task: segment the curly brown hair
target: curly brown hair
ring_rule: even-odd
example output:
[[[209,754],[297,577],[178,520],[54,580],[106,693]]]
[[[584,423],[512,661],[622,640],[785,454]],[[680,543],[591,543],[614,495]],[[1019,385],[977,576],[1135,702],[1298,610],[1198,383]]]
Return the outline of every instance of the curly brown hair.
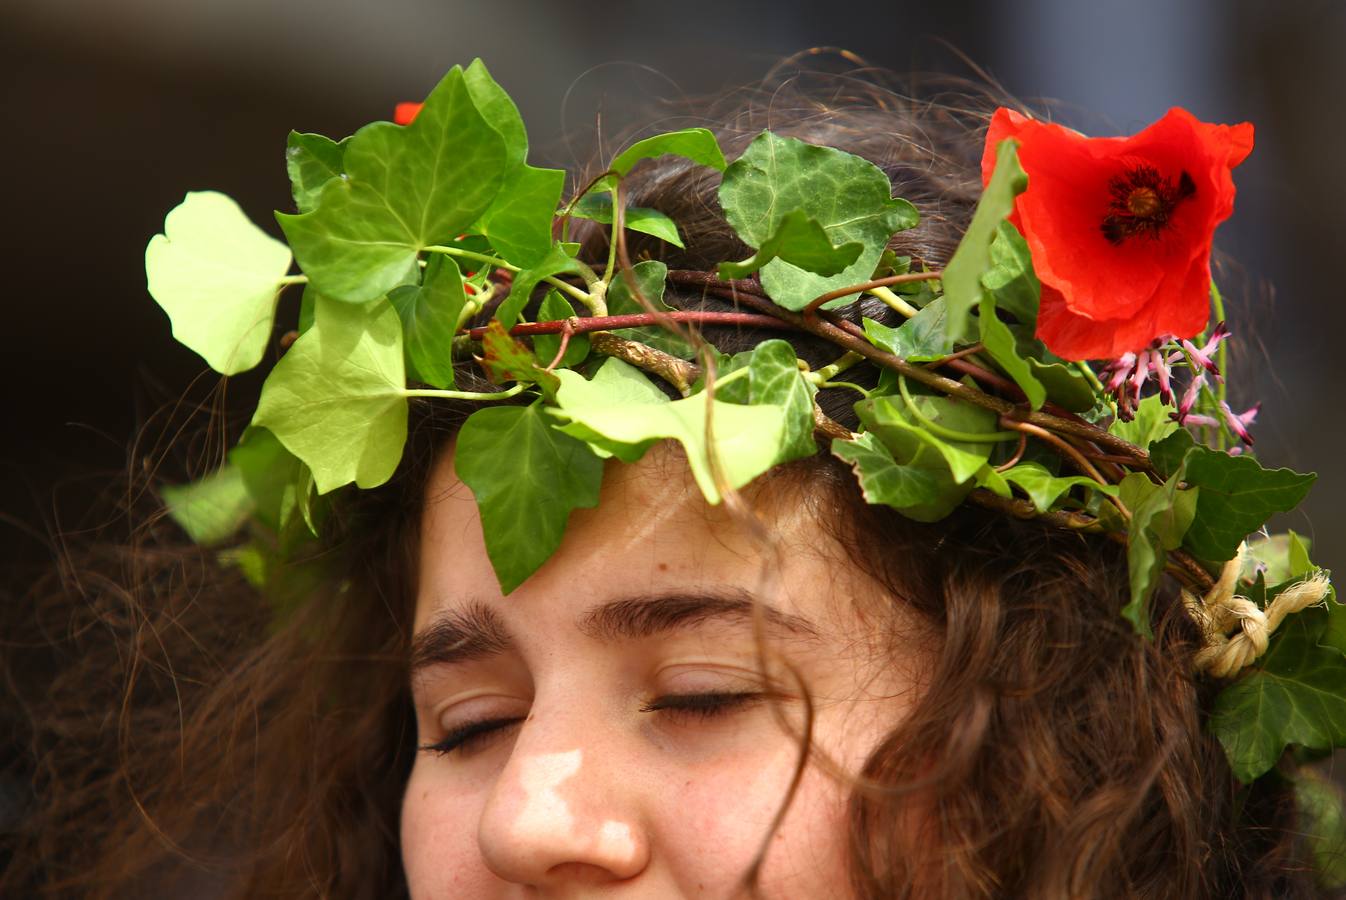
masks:
[[[9,783],[29,786],[30,801],[4,839],[0,894],[57,896],[388,897],[406,894],[398,847],[398,806],[416,746],[407,678],[421,499],[431,462],[470,409],[415,401],[404,463],[387,486],[337,496],[317,553],[292,569],[297,577],[319,565],[324,577],[294,589],[282,608],[256,592],[237,568],[186,542],[147,491],[130,541],[86,541],[6,612],[4,674],[14,702],[0,712],[19,752],[8,764]],[[790,467],[791,481],[822,497],[828,523],[855,564],[926,619],[942,636],[924,696],[873,751],[851,796],[852,887],[859,897],[1016,897],[1271,898],[1315,895],[1290,789],[1275,777],[1240,787],[1202,723],[1210,689],[1192,676],[1191,658],[1200,636],[1170,591],[1155,602],[1153,641],[1140,640],[1119,616],[1127,588],[1125,555],[1102,539],[1056,531],[969,507],[936,524],[920,524],[862,500],[847,469],[824,452]],[[762,128],[847,150],[877,163],[922,214],[922,225],[893,239],[893,249],[937,268],[952,253],[978,195],[981,135],[992,98],[983,91],[936,89],[915,100],[869,70],[813,75],[783,68],[753,90],[736,93],[677,123],[712,126],[731,156]],[[631,253],[695,270],[749,254],[722,220],[713,172],[668,158],[640,168],[628,181],[631,203],[664,211],[680,225],[687,249],[633,237]],[[767,334],[709,328],[704,336],[725,353],[751,347]],[[852,397],[830,390],[819,395],[826,415],[853,429]],[[790,335],[799,356],[813,364],[829,363],[836,350],[808,336]],[[606,257],[604,229],[575,223],[585,259]],[[729,301],[671,289],[664,300],[683,308],[729,308]],[[887,320],[890,310],[862,301],[845,314]],[[925,813],[914,828],[907,805],[919,791]],[[878,373],[860,366],[847,377],[872,385]]]

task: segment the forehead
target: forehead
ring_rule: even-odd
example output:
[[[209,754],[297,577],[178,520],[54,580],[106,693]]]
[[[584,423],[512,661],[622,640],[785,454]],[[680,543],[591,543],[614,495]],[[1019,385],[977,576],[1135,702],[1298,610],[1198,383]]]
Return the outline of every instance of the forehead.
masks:
[[[745,495],[766,529],[770,542],[762,542],[759,531],[721,506],[711,507],[704,500],[678,453],[658,444],[638,463],[608,462],[598,507],[573,511],[561,547],[543,567],[507,597],[502,596],[485,550],[480,517],[471,491],[455,476],[451,449],[438,460],[427,486],[422,519],[415,626],[418,632],[438,613],[470,603],[482,602],[525,625],[543,615],[555,626],[564,611],[573,615],[595,603],[626,597],[656,595],[674,588],[737,589],[770,600],[783,611],[820,619],[848,620],[852,597],[877,591],[879,586],[850,572],[845,552],[817,518],[826,504],[812,502],[811,491],[791,485],[780,490],[750,490]]]

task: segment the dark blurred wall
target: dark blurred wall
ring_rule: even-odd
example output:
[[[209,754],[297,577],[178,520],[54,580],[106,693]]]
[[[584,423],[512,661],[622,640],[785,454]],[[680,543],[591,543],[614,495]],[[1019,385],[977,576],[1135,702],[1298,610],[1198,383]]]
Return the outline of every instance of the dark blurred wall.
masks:
[[[170,340],[167,320],[144,292],[143,247],[187,189],[215,188],[234,196],[255,221],[277,234],[270,211],[290,203],[282,153],[289,128],[341,135],[389,112],[394,101],[421,97],[449,65],[480,55],[520,104],[539,156],[566,167],[619,125],[624,107],[752,81],[783,55],[816,45],[838,45],[900,72],[937,69],[973,75],[944,40],[1023,97],[1060,97],[1054,116],[1096,133],[1134,129],[1180,103],[1207,120],[1256,122],[1259,146],[1238,175],[1239,207],[1218,242],[1248,268],[1250,308],[1237,316],[1246,353],[1247,401],[1264,400],[1258,447],[1270,460],[1323,474],[1307,510],[1285,524],[1317,537],[1319,562],[1346,567],[1346,529],[1336,511],[1346,499],[1346,472],[1335,446],[1344,428],[1335,395],[1346,382],[1346,356],[1333,346],[1345,318],[1334,265],[1346,257],[1342,210],[1346,189],[1336,157],[1343,135],[1345,5],[1335,2],[1262,3],[1255,0],[1131,0],[1127,4],[1061,0],[732,4],[722,3],[479,2],[267,0],[11,0],[0,8],[0,82],[7,122],[0,163],[6,178],[3,240],[8,307],[0,365],[6,422],[0,453],[0,511],[11,524],[0,541],[5,557],[43,558],[46,532],[56,516],[69,528],[96,485],[152,450],[126,451],[143,423],[187,388],[192,403],[221,401],[201,361]],[[247,409],[260,384],[255,374],[232,379],[224,404]]]

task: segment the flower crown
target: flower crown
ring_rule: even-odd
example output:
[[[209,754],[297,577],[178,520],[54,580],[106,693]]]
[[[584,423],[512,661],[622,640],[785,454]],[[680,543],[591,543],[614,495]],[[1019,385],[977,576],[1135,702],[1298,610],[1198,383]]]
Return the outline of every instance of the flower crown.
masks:
[[[597,179],[563,202],[565,172],[528,165],[526,131],[512,101],[480,62],[450,71],[427,98],[342,140],[291,132],[286,157],[297,214],[276,214],[289,246],[264,234],[222,193],[189,193],[146,248],[149,291],[171,318],[174,336],[227,376],[256,366],[270,341],[279,292],[303,284],[299,324],[265,382],[253,421],[220,470],[193,484],[164,490],[171,514],[199,544],[219,545],[260,584],[316,530],[325,495],[348,484],[370,489],[390,479],[403,454],[410,397],[479,401],[457,436],[456,469],[479,505],[487,549],[504,593],[515,589],[557,549],[571,510],[597,504],[604,458],[636,461],[655,441],[678,440],[705,499],[713,504],[773,466],[818,453],[820,439],[853,469],[865,498],[920,521],[938,521],[966,501],[1068,529],[1103,533],[1127,545],[1131,595],[1122,615],[1148,637],[1151,597],[1166,570],[1183,584],[1183,598],[1208,639],[1197,667],[1226,680],[1209,718],[1238,778],[1248,783],[1271,770],[1289,745],[1315,755],[1346,744],[1346,615],[1300,537],[1259,533],[1270,516],[1298,506],[1315,477],[1263,466],[1248,452],[1255,409],[1236,414],[1226,401],[1225,358],[1231,336],[1209,266],[1213,229],[1233,211],[1232,171],[1252,150],[1252,126],[1205,124],[1179,108],[1133,137],[1092,138],[1000,108],[991,120],[982,163],[984,190],[961,242],[943,270],[928,270],[886,249],[891,237],[919,221],[879,168],[855,155],[762,131],[730,165],[710,131],[696,128],[655,135],[626,148]],[[671,271],[660,261],[629,262],[624,245],[628,229],[682,247],[677,223],[659,211],[627,205],[623,180],[640,162],[671,154],[723,173],[718,195],[728,224],[755,253],[707,272]],[[717,323],[807,332],[837,346],[835,362],[813,370],[780,338],[728,356],[685,329]],[[611,226],[610,254],[601,272],[579,260],[567,226],[577,216]],[[662,300],[667,283],[734,300],[736,312],[675,311]],[[856,392],[859,434],[823,416],[814,396],[830,388]],[[896,328],[865,318],[859,326],[833,313],[864,295],[882,300],[905,320]],[[499,392],[455,389],[455,361],[473,357]],[[845,370],[866,359],[883,372],[872,390],[844,381]]]

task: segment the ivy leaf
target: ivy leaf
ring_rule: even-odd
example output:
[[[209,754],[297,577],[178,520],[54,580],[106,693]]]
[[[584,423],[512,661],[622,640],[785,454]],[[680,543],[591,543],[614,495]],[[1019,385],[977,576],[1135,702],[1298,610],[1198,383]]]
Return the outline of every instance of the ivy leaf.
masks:
[[[492,380],[498,384],[509,382],[537,383],[548,400],[552,399],[559,384],[555,374],[547,371],[540,365],[533,351],[509,334],[498,320],[492,319],[488,324],[482,339],[483,347],[482,365]]]
[[[1160,472],[1168,473],[1185,462],[1187,483],[1202,489],[1195,520],[1184,543],[1187,549],[1200,559],[1217,562],[1232,558],[1245,537],[1260,528],[1274,513],[1292,511],[1304,499],[1316,478],[1316,474],[1301,474],[1288,469],[1265,469],[1251,456],[1231,456],[1226,453],[1197,445],[1187,430],[1178,430],[1150,447],[1152,461]]]
[[[671,401],[641,370],[617,358],[608,358],[598,369],[593,378],[587,380],[574,370],[560,370],[557,374],[561,380],[564,392],[560,399],[571,410],[612,405],[620,407],[648,404],[665,404]],[[565,421],[568,415],[563,411],[549,410],[562,423],[555,426],[561,431],[586,442],[594,452],[602,458],[615,457],[629,463],[640,459],[656,439],[634,444],[615,443],[575,421]]]
[[[962,484],[972,478],[989,458],[994,442],[945,440],[935,436],[920,418],[933,422],[936,426],[967,434],[989,435],[996,431],[996,415],[990,411],[943,396],[914,395],[912,404],[920,415],[913,413],[903,397],[897,396],[874,397],[857,403],[855,408],[862,422],[888,446],[899,463],[948,470],[957,484]]]
[[[833,455],[851,465],[858,479],[864,498],[868,503],[887,505],[918,521],[934,521],[946,515],[961,499],[949,506],[946,497],[955,491],[955,486],[935,470],[898,464],[889,450],[873,433],[862,433],[852,440],[833,440],[831,448]]]
[[[1294,774],[1294,792],[1299,832],[1307,841],[1313,852],[1317,884],[1324,889],[1333,890],[1346,886],[1346,804],[1339,788],[1331,781],[1312,769],[1302,768]]]
[[[1255,573],[1255,567],[1260,563],[1266,582],[1273,584],[1287,582],[1310,573],[1316,568],[1309,559],[1307,541],[1292,530],[1287,533],[1265,536],[1259,535],[1248,541],[1248,553],[1242,578],[1250,581]]]
[[[547,293],[540,307],[538,321],[562,321],[575,316],[575,310],[571,305],[558,291],[552,290]],[[570,368],[579,364],[588,356],[590,349],[590,340],[586,334],[573,334],[568,342],[566,351],[556,366],[560,368]],[[539,334],[532,339],[535,356],[542,363],[549,364],[555,359],[560,347],[561,337],[557,335]]]
[[[980,302],[979,327],[981,340],[987,352],[1024,393],[1033,409],[1040,409],[1047,397],[1046,390],[1026,360],[1020,356],[1014,335],[1006,324],[1000,320],[996,314],[995,302],[990,292],[983,292]]]
[[[524,124],[512,99],[491,76],[481,60],[477,59],[468,66],[463,75],[468,92],[481,115],[500,136],[504,144],[508,167],[502,188],[489,208],[482,215],[476,226],[490,241],[497,253],[513,264],[523,267],[536,265],[551,247],[553,214],[564,186],[565,174],[562,170],[537,168],[526,164],[528,141]]]
[[[213,546],[228,540],[236,534],[252,513],[254,506],[238,467],[228,464],[196,481],[183,485],[162,487],[160,492],[170,516],[187,534],[192,541],[201,546]]]
[[[719,264],[718,275],[722,280],[744,278],[776,259],[821,276],[833,276],[852,265],[864,249],[861,243],[854,241],[835,246],[821,224],[801,210],[797,209],[783,215],[775,229],[763,242],[752,257],[740,262],[723,262]]]
[[[913,317],[894,329],[874,320],[864,318],[863,325],[866,337],[876,346],[911,362],[929,361],[942,358],[953,352],[953,342],[949,339],[946,328],[946,311],[943,298],[937,298],[926,305]]]
[[[362,306],[318,297],[314,326],[300,336],[272,371],[263,386],[253,424],[265,427],[311,469],[318,492],[323,494],[352,481],[364,489],[386,482],[399,464],[406,435],[407,410],[401,324],[396,311],[383,299]]]
[[[1170,406],[1164,404],[1159,396],[1155,395],[1141,400],[1131,421],[1114,420],[1108,427],[1109,432],[1143,449],[1148,448],[1152,443],[1164,440],[1181,427],[1169,417]],[[1167,468],[1175,471],[1177,462]],[[1185,457],[1186,447],[1179,458]]]
[[[981,277],[982,286],[993,296],[996,309],[1011,313],[1020,324],[1031,326],[1036,323],[1040,302],[1040,283],[1033,268],[1030,251],[1024,238],[1013,224],[1005,220],[1000,222],[989,249],[991,267]]]
[[[322,190],[329,181],[342,175],[344,171],[343,159],[346,140],[336,142],[322,135],[291,131],[287,140],[286,161],[295,205],[302,214],[316,208]]]
[[[866,160],[833,148],[818,146],[763,131],[725,172],[718,194],[729,224],[747,245],[761,248],[780,226],[786,214],[797,211],[821,224],[830,242],[845,244],[854,241],[865,247],[853,263],[835,275],[821,276],[776,258],[761,269],[762,284],[771,299],[787,309],[800,310],[817,297],[829,291],[863,282],[871,276],[891,235],[897,231],[916,226],[919,217],[911,203],[891,196],[892,185],[882,170]],[[854,302],[854,297],[840,298],[823,308]]]
[[[1133,514],[1128,527],[1128,561],[1130,584],[1130,600],[1121,612],[1137,633],[1147,638],[1153,636],[1150,624],[1150,600],[1163,572],[1166,560],[1166,551],[1176,549],[1193,521],[1199,499],[1199,492],[1195,490],[1178,490],[1178,484],[1183,473],[1179,470],[1161,486],[1154,485],[1144,473],[1133,473],[1125,477],[1119,485],[1119,497]]]
[[[353,303],[372,301],[407,280],[422,249],[455,239],[492,206],[508,171],[507,150],[497,130],[482,116],[469,93],[461,67],[453,67],[430,94],[416,119],[406,127],[380,121],[363,127],[350,138],[344,153],[345,176],[331,181],[322,189],[317,208],[299,215],[276,214],[300,264],[318,290],[332,299]]]
[[[564,273],[580,274],[587,273],[591,279],[592,274],[586,265],[570,256],[562,245],[554,244],[537,264],[515,274],[508,297],[498,307],[495,317],[507,330],[516,324],[537,285],[546,278]]]
[[[1159,438],[1152,438],[1148,448],[1152,464],[1161,476],[1167,477],[1179,470],[1196,443],[1191,433],[1183,428],[1175,427]],[[1110,432],[1121,434],[1126,423],[1114,423],[1108,427]],[[1139,409],[1135,421],[1140,422]]]
[[[203,357],[212,368],[228,376],[247,370],[259,363],[271,334],[277,299],[291,264],[290,249],[255,226],[233,200],[218,192],[189,192],[183,202],[166,215],[164,233],[153,236],[146,249],[145,262],[149,293],[171,318],[173,337]]]
[[[228,453],[229,465],[239,471],[253,505],[252,514],[262,524],[277,534],[287,531],[295,516],[301,513],[301,504],[307,502],[307,496],[301,499],[299,489],[304,484],[307,471],[302,462],[289,452],[268,429],[250,426],[244,433],[238,445]]]
[[[675,439],[683,445],[693,477],[710,505],[717,505],[722,499],[711,473],[706,433],[707,395],[703,392],[678,401],[656,402],[647,394],[637,402],[625,402],[611,394],[603,395],[595,381],[576,391],[583,377],[569,369],[556,373],[562,382],[553,414],[581,427],[567,432],[593,436],[618,445],[628,445],[641,453],[656,440]],[[785,432],[786,409],[768,404],[741,406],[714,400],[711,409],[714,444],[725,480],[734,488],[741,487],[771,467],[780,456]],[[617,454],[626,461],[633,461],[639,454]],[[614,359],[604,363],[603,370],[620,361]]]
[[[717,392],[717,399],[746,405],[769,404],[781,407],[786,411],[785,431],[778,463],[815,455],[819,449],[814,436],[814,399],[817,389],[804,376],[798,366],[793,345],[781,339],[770,339],[756,346],[753,350],[737,354],[720,373],[720,378],[739,368],[747,367],[747,377],[735,380]]]
[[[651,235],[680,248],[685,248],[675,222],[667,215],[655,209],[627,206],[624,215],[624,225],[626,229]],[[609,225],[613,223],[613,201],[610,193],[588,193],[569,209],[570,215]]]
[[[1004,480],[1021,488],[1038,512],[1045,512],[1051,509],[1058,499],[1074,487],[1081,485],[1108,493],[1115,493],[1115,487],[1108,485],[1100,485],[1091,478],[1083,476],[1056,476],[1040,463],[1030,461],[1018,464],[999,474]]]
[[[421,285],[398,286],[389,293],[388,298],[402,322],[406,366],[409,377],[443,389],[452,387],[454,380],[452,352],[454,336],[466,299],[460,271],[453,259],[437,254],[427,264]]]
[[[556,430],[537,403],[527,406],[492,406],[477,410],[468,418],[457,435],[454,452],[456,474],[472,491],[478,505],[487,552],[504,595],[513,591],[551,556],[561,543],[570,512],[577,508],[592,508],[598,503],[604,464],[584,443]]]
[[[1216,699],[1208,726],[1223,745],[1235,777],[1247,784],[1271,769],[1289,744],[1324,751],[1346,743],[1346,697],[1341,690],[1346,681],[1346,655],[1319,643],[1331,617],[1346,614],[1340,605],[1308,609],[1287,618],[1272,636],[1269,649],[1254,669],[1223,690]]]
[[[703,128],[690,128],[656,135],[639,141],[620,153],[612,162],[608,168],[619,176],[625,176],[640,161],[657,158],[664,155],[675,155],[723,172],[726,167],[726,161],[713,133]],[[597,191],[610,190],[615,186],[616,180],[611,176],[598,181],[591,190]]]
[[[991,255],[991,245],[1000,232],[1000,225],[1013,211],[1016,197],[1027,187],[1028,180],[1018,160],[1014,139],[1006,139],[999,144],[994,172],[978,203],[969,226],[942,275],[948,314],[948,331],[953,341],[963,340],[967,333],[971,311],[980,304],[984,290],[982,279],[995,265]]]
[[[676,334],[658,325],[613,330],[615,335],[644,344],[683,359],[691,359],[696,356],[695,348]],[[655,260],[645,260],[632,266],[633,275],[642,295],[659,311],[672,311],[672,307],[662,301],[666,285],[667,267],[665,263]],[[639,302],[631,290],[624,273],[618,273],[609,287],[607,297],[608,313],[614,315],[642,314],[647,311]]]

